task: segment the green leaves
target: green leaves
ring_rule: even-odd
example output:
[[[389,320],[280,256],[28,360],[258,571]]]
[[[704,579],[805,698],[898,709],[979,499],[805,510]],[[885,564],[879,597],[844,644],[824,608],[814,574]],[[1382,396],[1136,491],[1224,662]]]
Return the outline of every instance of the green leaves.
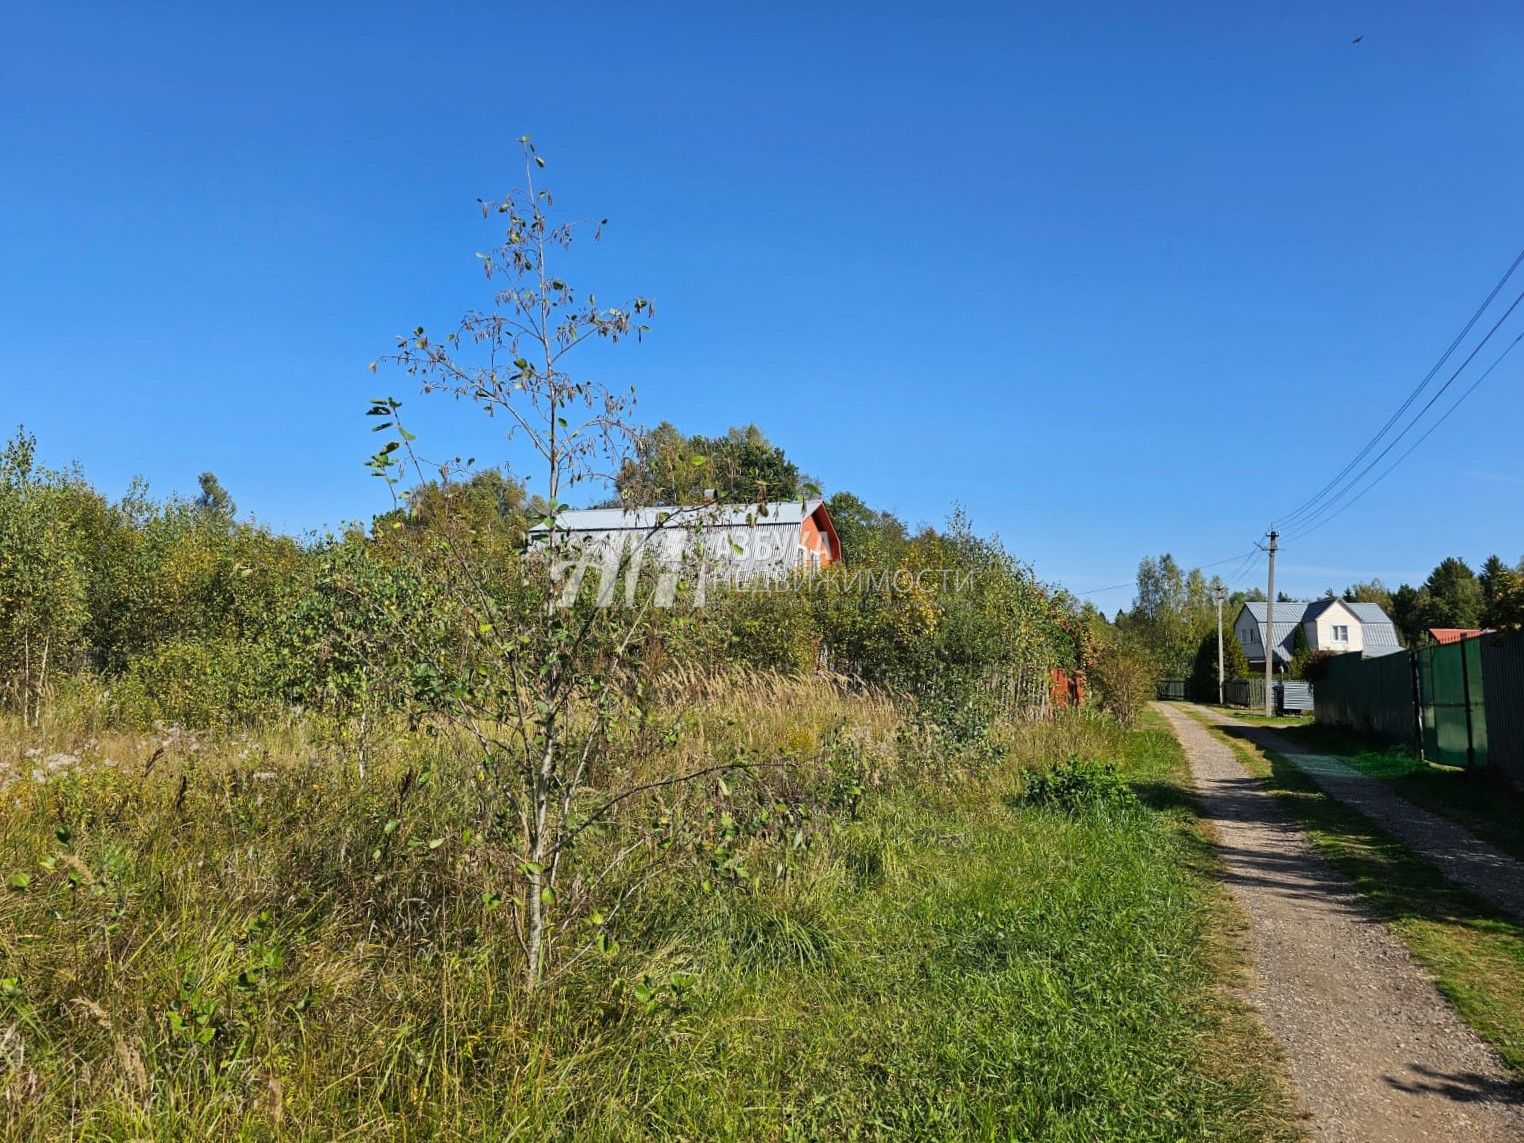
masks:
[[[673,1009],[681,1009],[699,980],[693,973],[677,972],[670,975],[664,985],[648,974],[642,976],[630,989],[630,995],[637,1004],[648,1011],[654,1011],[664,1000],[669,1002]]]
[[[164,1014],[173,1037],[188,1045],[203,1046],[211,1043],[220,1032],[220,1005],[216,999],[203,993],[191,976],[181,982],[178,995]]]

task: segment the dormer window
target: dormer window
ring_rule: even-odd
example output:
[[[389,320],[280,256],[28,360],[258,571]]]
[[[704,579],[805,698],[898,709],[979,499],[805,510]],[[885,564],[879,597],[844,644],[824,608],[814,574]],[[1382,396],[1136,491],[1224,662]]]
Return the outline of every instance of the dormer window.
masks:
[[[1332,628],[1332,642],[1347,643],[1349,640],[1349,627],[1346,625],[1334,625]]]

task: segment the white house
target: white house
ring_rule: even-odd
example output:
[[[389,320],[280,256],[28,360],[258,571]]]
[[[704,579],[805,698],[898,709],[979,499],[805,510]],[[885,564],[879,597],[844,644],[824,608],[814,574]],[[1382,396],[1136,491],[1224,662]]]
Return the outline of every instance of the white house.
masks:
[[[1377,604],[1353,603],[1338,599],[1323,599],[1311,603],[1295,602],[1276,602],[1274,609],[1274,633],[1269,642],[1273,645],[1277,666],[1287,664],[1293,656],[1296,628],[1302,628],[1308,650],[1328,650],[1336,653],[1359,652],[1369,658],[1401,651],[1402,645],[1391,620]],[[1267,604],[1261,602],[1250,602],[1243,605],[1235,620],[1233,629],[1251,666],[1262,670],[1265,662]]]

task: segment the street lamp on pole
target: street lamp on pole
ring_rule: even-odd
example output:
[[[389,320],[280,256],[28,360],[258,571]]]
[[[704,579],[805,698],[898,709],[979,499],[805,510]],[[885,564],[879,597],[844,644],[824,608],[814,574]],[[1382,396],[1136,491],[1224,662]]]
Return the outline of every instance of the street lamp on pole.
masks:
[[[1218,672],[1217,701],[1219,706],[1223,705],[1224,699],[1224,662],[1223,649],[1222,606],[1227,596],[1224,587],[1220,584],[1214,588],[1213,598],[1216,605],[1217,627],[1217,660]]]

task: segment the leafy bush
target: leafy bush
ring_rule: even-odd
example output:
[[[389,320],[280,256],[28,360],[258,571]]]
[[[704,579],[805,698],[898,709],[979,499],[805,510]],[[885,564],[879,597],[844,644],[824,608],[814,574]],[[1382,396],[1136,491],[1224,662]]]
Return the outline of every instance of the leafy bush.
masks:
[[[125,676],[112,688],[111,706],[116,719],[144,729],[158,722],[196,728],[219,728],[234,724],[252,724],[275,713],[279,705],[278,678],[273,654],[262,645],[226,640],[170,640],[134,661]]]
[[[1154,689],[1153,661],[1149,653],[1135,641],[1124,637],[1119,637],[1102,647],[1088,675],[1097,689],[1101,707],[1124,725],[1133,725],[1153,695]]]
[[[1329,661],[1336,656],[1337,652],[1327,649],[1318,649],[1309,653],[1301,664],[1301,677],[1306,681],[1313,683],[1320,681],[1326,676]]]
[[[1048,772],[1030,772],[1020,799],[1025,804],[1058,809],[1071,814],[1126,808],[1136,803],[1136,797],[1114,762],[1086,762],[1071,758],[1057,764]]]

